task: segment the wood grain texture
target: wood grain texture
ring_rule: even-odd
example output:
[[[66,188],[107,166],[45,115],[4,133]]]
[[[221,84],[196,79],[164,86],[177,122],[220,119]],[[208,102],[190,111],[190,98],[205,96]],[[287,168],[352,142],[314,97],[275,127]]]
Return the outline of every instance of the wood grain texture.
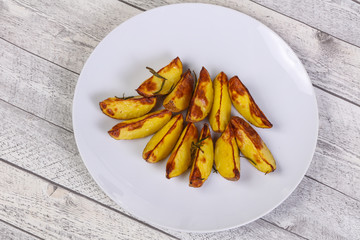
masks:
[[[314,181],[305,177],[299,186],[286,201],[272,212],[264,217],[267,221],[274,222],[275,224],[309,239],[351,239],[355,240],[359,238],[360,234],[360,202],[349,198],[338,192]]]
[[[0,222],[0,240],[37,240],[41,238],[36,237],[33,235],[29,234],[14,227],[1,221]]]
[[[358,46],[360,46],[360,33],[359,29],[360,23],[360,3],[350,0],[316,1],[308,0],[298,1],[284,0],[280,1],[268,0],[251,0],[253,1],[288,16],[307,24],[340,39]]]
[[[172,239],[171,237],[164,234],[139,223],[123,215],[108,209],[83,197],[68,191],[33,175],[25,172],[1,161],[0,162],[0,177],[1,187],[4,191],[0,196],[0,218],[6,218],[8,222],[36,235],[42,238],[49,239],[148,239]]]
[[[99,41],[104,37],[117,25],[140,12],[140,11],[117,1],[82,0],[78,1],[64,0],[49,3],[47,0],[38,1],[28,0],[16,1],[0,0],[0,38],[6,39],[14,44],[46,59],[78,73],[80,72],[84,63]]]
[[[67,1],[61,1],[50,7],[46,4],[28,1],[24,2],[8,1],[2,3],[0,18],[0,37],[66,68],[79,73],[86,59],[99,40],[105,37],[107,33],[129,17],[142,12],[115,0],[106,1],[106,5],[100,1],[93,0],[88,4],[82,4],[82,1],[71,4]],[[275,31],[293,48],[304,64],[314,84],[360,105],[360,82],[356,79],[360,79],[360,48],[354,46],[334,38],[325,33],[263,7],[248,0],[244,1],[229,0],[224,2],[219,0],[203,0],[199,2],[207,2],[233,8],[257,19]],[[128,0],[128,2],[141,8],[147,9],[171,3],[178,3],[178,0],[158,1],[150,1]],[[74,12],[68,8],[81,9],[83,5],[87,6],[86,11],[80,10],[75,19],[70,13]],[[65,25],[65,30],[57,36],[44,30],[48,29],[57,29],[56,32],[61,32]],[[93,24],[87,20],[90,15],[103,25]],[[40,43],[35,45],[25,40],[29,38]],[[46,41],[46,45],[41,42]]]

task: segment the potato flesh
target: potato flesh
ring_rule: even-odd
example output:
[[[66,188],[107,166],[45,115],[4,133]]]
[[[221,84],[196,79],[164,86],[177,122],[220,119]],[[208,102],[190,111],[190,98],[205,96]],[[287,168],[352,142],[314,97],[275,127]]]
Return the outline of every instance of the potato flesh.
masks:
[[[179,115],[175,116],[161,129],[152,137],[146,146],[143,152],[143,157],[147,162],[154,163],[160,161],[168,156],[175,145],[182,131],[183,127],[183,117],[180,113]]]
[[[181,78],[182,71],[182,63],[178,56],[169,64],[161,69],[157,73],[163,77],[167,80],[154,76],[154,75],[148,79],[143,82],[136,90],[140,95],[147,97],[158,95],[163,95],[168,94],[171,90]]]
[[[181,79],[171,93],[164,99],[163,106],[167,109],[173,112],[179,112],[185,110],[189,105],[193,91],[194,85],[194,80],[190,70],[187,70]]]
[[[125,99],[114,97],[109,98],[99,103],[100,107],[104,114],[110,117],[117,119],[121,119],[125,120],[140,117],[148,113],[155,106],[156,102],[156,97],[152,97],[148,98],[141,96],[137,96],[131,98]]]
[[[199,140],[201,145],[200,144],[200,149],[197,148],[195,153],[191,172],[189,178],[189,186],[194,187],[201,187],[208,178],[210,176],[214,160],[214,148],[209,127],[207,124],[204,124],[204,127],[202,128]]]
[[[213,92],[214,92],[213,88],[213,84],[209,74],[207,70],[203,67],[200,73],[199,79],[198,79],[194,93],[190,103],[186,118],[186,121],[191,122],[198,122],[204,119],[210,113],[213,102],[213,97],[214,99]]]
[[[216,168],[220,175],[229,180],[235,181],[240,178],[240,161],[239,150],[236,142],[235,137],[230,124],[229,123],[225,130],[220,137],[216,142],[215,147],[215,164]]]
[[[135,139],[145,137],[150,135],[156,132],[164,126],[170,119],[172,115],[171,111],[165,110],[161,110],[154,112],[138,118],[124,121],[116,125],[110,130],[108,132],[110,136],[116,139]]]
[[[247,88],[245,86],[236,75],[229,80],[229,94],[232,102],[234,106],[241,115],[248,121],[252,124],[257,127],[264,128],[270,128],[273,126],[263,113],[253,99]]]
[[[260,171],[266,173],[273,172],[276,168],[276,163],[270,151],[256,131],[246,122],[242,119],[238,117],[232,117],[231,121],[234,131],[236,137],[236,141],[239,148],[243,155],[248,159],[250,163]]]
[[[228,87],[228,82],[226,74],[222,72],[218,74],[213,83],[214,87],[214,99],[212,108],[209,117],[209,121],[213,131],[219,132],[223,132],[228,124],[230,120],[231,110],[231,101],[229,96]]]
[[[198,137],[198,133],[197,129],[193,123],[188,123],[188,124],[183,131],[172,152],[167,163],[166,168],[166,177],[169,179],[180,175],[184,172],[190,167],[192,163],[191,152],[191,143],[196,141]]]

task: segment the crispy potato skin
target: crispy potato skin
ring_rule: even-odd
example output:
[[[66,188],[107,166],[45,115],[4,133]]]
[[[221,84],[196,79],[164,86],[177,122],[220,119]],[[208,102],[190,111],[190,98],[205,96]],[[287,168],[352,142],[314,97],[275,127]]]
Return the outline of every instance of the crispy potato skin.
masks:
[[[198,122],[204,119],[210,113],[213,102],[213,97],[214,99],[213,92],[214,92],[213,88],[213,84],[209,74],[207,70],[203,67],[202,67],[199,78],[197,82],[195,90],[192,98],[190,103],[186,118],[186,121],[191,122]]]
[[[245,86],[237,76],[233,76],[229,81],[229,94],[232,102],[234,106],[241,115],[248,121],[252,124],[257,127],[264,128],[271,128],[272,126],[271,122],[267,119],[263,112],[260,109],[253,99],[247,88]]]
[[[167,124],[152,137],[146,146],[143,152],[143,157],[147,162],[154,163],[160,161],[168,156],[175,145],[182,131],[183,127],[183,118],[182,114],[178,114],[171,119]]]
[[[160,110],[146,115],[141,117],[129,120],[124,121],[116,125],[110,130],[108,132],[110,136],[116,139],[133,139],[145,137],[150,135],[156,132],[164,126],[170,119],[172,115],[171,111],[165,110]]]
[[[270,151],[265,144],[256,131],[244,120],[238,117],[231,117],[231,124],[233,127],[236,139],[237,144],[244,156],[248,159],[250,163],[260,171],[266,173],[273,172],[276,168],[276,163]]]
[[[156,97],[152,97],[148,98],[141,96],[137,96],[131,98],[125,99],[114,97],[109,98],[99,103],[100,108],[104,114],[112,118],[125,120],[140,117],[148,113],[155,106],[157,101]]]
[[[209,117],[209,121],[213,131],[219,132],[223,132],[228,124],[230,120],[231,110],[231,101],[229,96],[228,85],[228,80],[226,75],[223,71],[216,76],[213,83],[214,87],[214,99],[212,108]]]
[[[209,127],[208,124],[204,124],[199,139],[201,146],[200,145],[201,150],[197,148],[195,152],[194,157],[193,163],[191,171],[189,178],[189,186],[197,188],[202,186],[203,184],[208,178],[211,173],[212,168],[214,160],[214,148]]]
[[[215,147],[215,164],[216,168],[221,176],[222,176],[228,180],[235,181],[239,180],[240,176],[240,158],[239,151],[232,128],[231,124],[228,124],[225,130],[220,137],[216,142]]]
[[[184,172],[190,167],[192,163],[191,152],[191,143],[196,141],[198,137],[198,133],[197,129],[193,123],[188,123],[183,131],[172,152],[170,156],[166,165],[166,177],[169,179],[180,175]]]
[[[168,94],[171,90],[174,85],[179,81],[182,74],[183,68],[182,63],[179,57],[178,57],[173,60],[166,66],[159,70],[157,73],[161,76],[167,79],[167,80],[154,76],[151,77],[143,82],[136,90],[140,95],[147,97],[158,95],[164,95]],[[162,86],[163,81],[165,81],[163,87]]]
[[[171,93],[164,99],[163,106],[167,109],[173,112],[179,112],[185,110],[189,105],[193,91],[194,85],[194,80],[190,70],[187,70],[183,75],[181,79]]]

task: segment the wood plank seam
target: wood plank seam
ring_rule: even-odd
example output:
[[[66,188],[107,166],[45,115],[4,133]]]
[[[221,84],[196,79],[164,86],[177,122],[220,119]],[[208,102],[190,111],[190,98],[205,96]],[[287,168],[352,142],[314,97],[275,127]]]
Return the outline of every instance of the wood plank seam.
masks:
[[[251,2],[267,9],[272,11],[276,12],[276,13],[289,18],[293,20],[303,24],[313,29],[318,31],[321,34],[325,33],[325,34],[334,38],[338,40],[346,43],[355,47],[360,47],[352,43],[345,40],[339,38],[331,34],[321,30],[304,22],[294,18],[290,16],[280,12],[267,6],[261,4],[252,0],[250,0]],[[355,0],[351,0],[357,3],[360,3]]]
[[[129,218],[152,229],[153,229],[169,236],[173,238],[178,239],[180,239],[164,231],[149,224],[124,213],[116,209],[110,207],[85,195],[84,195],[69,188],[60,184],[56,183],[53,181],[35,173],[10,162],[2,158],[0,158],[0,162],[1,161],[15,168],[25,172],[43,180],[48,182],[54,186],[53,192],[49,195],[51,196],[55,191],[59,187],[64,189],[74,194],[84,198],[101,206]]]
[[[76,72],[63,66],[49,60],[37,54],[32,52],[17,45],[0,36],[0,39],[20,49],[32,55],[41,59],[57,66],[63,69],[73,73],[77,75],[78,75],[80,74]]]
[[[265,219],[261,218],[262,220],[278,228],[282,229],[291,233],[295,235],[300,238],[307,240],[309,240],[309,239],[302,236],[296,233],[291,231],[276,224]]]
[[[146,9],[141,8],[135,5],[130,3],[123,0],[117,0],[120,2],[132,7],[137,9],[141,11],[146,11]]]
[[[341,99],[354,105],[360,107],[360,104],[358,104],[352,101],[351,100],[337,94],[326,89],[325,89],[322,87],[315,84],[311,84],[315,87],[329,94]]]
[[[14,228],[31,236],[37,239],[41,239],[41,240],[44,238],[39,238],[41,237],[35,235],[32,233],[18,227],[10,223],[9,223],[2,219],[0,219],[0,223],[1,222],[12,227],[13,228]]]

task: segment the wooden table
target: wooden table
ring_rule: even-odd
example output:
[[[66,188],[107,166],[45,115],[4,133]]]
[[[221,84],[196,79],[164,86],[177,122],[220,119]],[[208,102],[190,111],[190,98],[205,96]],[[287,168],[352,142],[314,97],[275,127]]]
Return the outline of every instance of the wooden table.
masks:
[[[155,228],[132,217],[107,197],[91,178],[80,157],[74,139],[71,117],[72,101],[76,82],[84,63],[97,44],[114,28],[134,15],[158,6],[180,2],[176,0],[157,0],[153,1],[125,0],[50,1],[40,0],[0,0],[0,220],[0,239],[173,239],[360,239],[360,2],[356,0],[319,1],[309,0],[298,1],[284,0],[237,0],[204,0],[199,2],[212,3],[232,8],[256,18],[279,34],[295,51],[305,66],[313,83],[318,101],[320,124],[317,148],[309,170],[299,186],[287,200],[273,211],[255,222],[227,231],[205,234],[187,233]]]

